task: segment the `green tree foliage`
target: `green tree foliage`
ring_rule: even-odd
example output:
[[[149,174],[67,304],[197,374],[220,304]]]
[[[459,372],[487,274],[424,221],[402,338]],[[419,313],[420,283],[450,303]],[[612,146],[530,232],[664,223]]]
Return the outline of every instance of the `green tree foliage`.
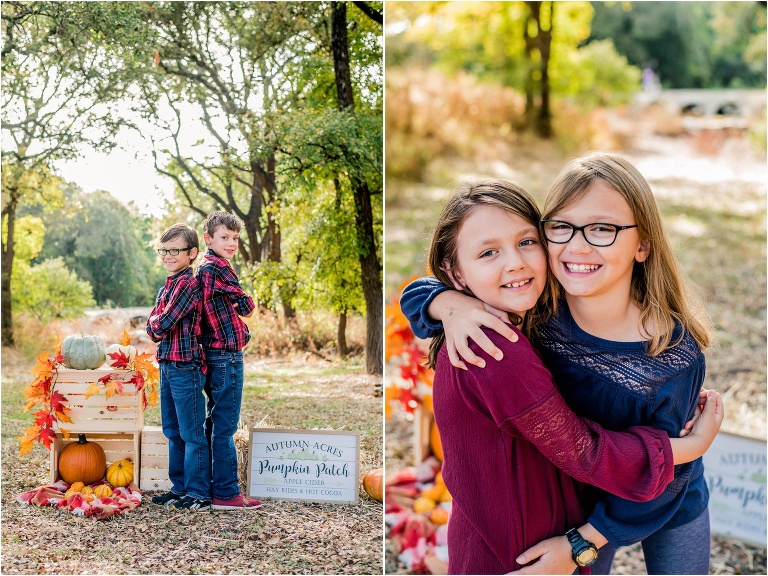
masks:
[[[672,88],[765,87],[766,78],[766,5],[760,2],[592,2],[595,13],[589,41],[611,39],[621,54],[625,55],[630,63],[639,67],[652,66],[660,77],[662,85]]]
[[[41,322],[59,319],[75,318],[81,316],[84,310],[96,304],[93,298],[91,285],[87,282],[79,279],[76,273],[68,269],[63,259],[59,257],[46,260],[33,266],[24,261],[17,262],[13,272],[12,281],[15,287],[13,304],[16,311],[32,315]]]
[[[98,305],[106,306],[144,306],[151,305],[158,290],[164,280],[164,275],[153,252],[153,245],[147,242],[148,229],[146,219],[141,218],[105,191],[87,193],[70,186],[65,192],[66,210],[59,211],[47,221],[47,232],[44,246],[38,260],[61,258],[68,268],[93,287],[93,297]]]
[[[13,343],[11,280],[14,260],[15,222],[17,210],[37,195],[37,189],[23,184],[31,173],[44,174],[53,161],[78,157],[87,146],[108,150],[115,145],[114,136],[123,122],[109,102],[127,95],[129,76],[108,51],[94,49],[92,34],[93,15],[102,11],[101,3],[79,2],[6,2],[1,5],[3,30],[2,65],[2,128],[3,202],[2,215],[7,231],[2,250],[2,276],[0,300],[2,304],[2,343],[8,345]],[[115,20],[111,25],[111,34],[121,36],[121,21]]]
[[[45,235],[45,225],[42,219],[36,216],[24,215],[16,219],[16,261],[11,279],[14,311],[30,314],[42,322],[46,322],[53,319],[72,318],[81,315],[85,308],[94,305],[91,286],[78,278],[76,274],[69,270],[61,258],[46,260],[34,266],[30,262],[39,255],[43,248]]]

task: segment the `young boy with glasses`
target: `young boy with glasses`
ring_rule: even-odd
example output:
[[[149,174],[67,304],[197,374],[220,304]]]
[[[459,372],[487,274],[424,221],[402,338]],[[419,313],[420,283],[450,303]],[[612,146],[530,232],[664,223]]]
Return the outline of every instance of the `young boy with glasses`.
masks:
[[[159,291],[155,305],[147,321],[147,333],[152,340],[159,343],[156,354],[160,369],[162,429],[169,442],[169,476],[172,486],[168,493],[152,497],[152,503],[180,509],[199,511],[211,509],[210,449],[205,433],[206,404],[203,392],[205,381],[202,352],[199,340],[202,302],[201,293],[191,267],[199,252],[198,232],[186,225],[174,224],[161,235],[158,252],[169,275],[163,288]]]
[[[243,386],[243,360],[242,349],[250,338],[248,328],[239,316],[250,317],[255,307],[253,300],[242,290],[237,276],[229,262],[238,251],[239,233],[244,224],[235,216],[225,211],[215,211],[208,215],[204,224],[204,239],[208,249],[196,273],[202,295],[201,340],[207,369],[205,388],[208,399],[208,417],[206,421],[206,433],[211,447],[212,509],[218,510],[256,509],[262,505],[259,500],[246,498],[239,490],[237,454],[233,438],[239,421]]]

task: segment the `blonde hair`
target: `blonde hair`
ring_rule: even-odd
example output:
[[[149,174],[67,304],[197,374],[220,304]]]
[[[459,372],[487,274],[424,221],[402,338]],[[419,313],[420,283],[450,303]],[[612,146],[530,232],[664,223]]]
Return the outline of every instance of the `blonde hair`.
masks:
[[[609,153],[591,153],[573,160],[561,171],[545,200],[543,219],[550,218],[583,196],[596,179],[601,179],[622,195],[632,210],[641,239],[650,243],[650,254],[644,262],[635,262],[632,275],[630,296],[641,308],[641,326],[650,337],[648,355],[655,356],[679,343],[683,335],[672,342],[675,323],[679,322],[703,350],[711,343],[711,323],[705,311],[701,298],[694,295],[693,285],[684,274],[664,230],[657,204],[648,183],[635,167],[622,157]],[[556,303],[564,293],[558,282],[554,287]]]
[[[452,195],[443,208],[436,224],[429,250],[427,262],[431,273],[444,284],[453,287],[453,282],[448,270],[455,271],[458,267],[456,241],[462,224],[473,209],[481,204],[495,206],[519,216],[539,230],[540,212],[533,198],[523,188],[506,181],[495,179],[479,179],[475,177],[466,177],[458,183]],[[524,333],[528,335],[549,318],[553,300],[552,288],[556,283],[548,267],[546,286],[533,309],[526,314],[525,320],[514,314],[509,314],[513,323],[521,326]],[[435,367],[438,352],[444,341],[444,333],[434,337],[430,345],[428,365],[431,369]],[[462,292],[474,296],[466,287]]]

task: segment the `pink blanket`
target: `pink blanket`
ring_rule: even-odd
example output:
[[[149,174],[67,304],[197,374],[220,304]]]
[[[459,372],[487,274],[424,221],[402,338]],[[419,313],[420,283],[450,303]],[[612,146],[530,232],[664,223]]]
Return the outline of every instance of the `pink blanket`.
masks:
[[[68,484],[60,480],[55,483],[48,485],[19,494],[16,499],[21,504],[32,504],[40,506],[55,506],[69,510],[75,515],[88,516],[93,516],[99,519],[105,519],[114,515],[130,511],[137,507],[141,504],[141,493],[133,482],[125,488],[113,488],[113,495],[109,497],[95,498],[91,502],[87,502],[82,494],[75,494],[66,499],[64,497],[65,493],[69,488]],[[95,487],[105,482],[100,482],[91,486]]]

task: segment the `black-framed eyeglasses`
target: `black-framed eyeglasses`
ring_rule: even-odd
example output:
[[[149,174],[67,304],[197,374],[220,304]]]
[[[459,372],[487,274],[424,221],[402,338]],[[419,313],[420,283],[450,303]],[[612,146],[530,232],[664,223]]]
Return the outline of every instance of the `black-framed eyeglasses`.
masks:
[[[541,221],[543,231],[544,235],[548,241],[558,244],[566,244],[571,240],[577,231],[581,231],[586,241],[590,244],[597,247],[606,247],[612,245],[615,241],[620,231],[638,227],[638,225],[631,225],[621,226],[605,223],[593,223],[582,226],[576,226],[570,223],[563,221],[546,219]]]
[[[166,255],[178,256],[182,251],[188,251],[192,249],[192,247],[182,248],[175,248],[167,249],[159,248],[155,251],[162,257]]]

